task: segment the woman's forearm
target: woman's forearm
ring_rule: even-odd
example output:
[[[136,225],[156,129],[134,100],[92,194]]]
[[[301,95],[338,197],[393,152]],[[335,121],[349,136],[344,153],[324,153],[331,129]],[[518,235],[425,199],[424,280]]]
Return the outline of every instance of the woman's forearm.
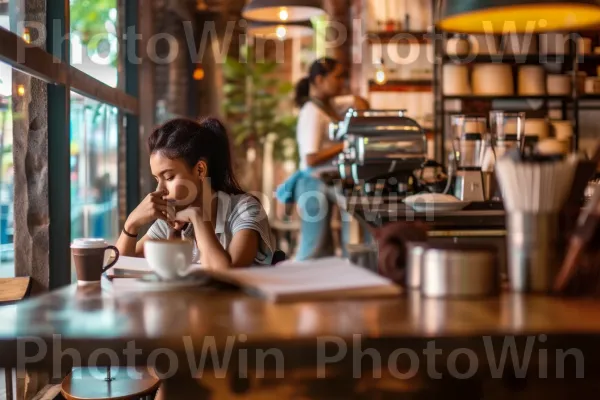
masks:
[[[131,237],[127,235],[122,231],[116,244],[116,246],[118,249],[121,256],[135,257],[136,253],[137,237]],[[127,221],[124,226],[124,230],[132,234],[137,233],[137,228]]]
[[[134,257],[136,256],[136,250],[137,238],[129,237],[122,232],[116,244],[117,249],[118,249],[121,256],[125,256]]]
[[[229,269],[232,263],[230,254],[222,247],[216,236],[211,221],[203,221],[202,217],[199,215],[192,221],[194,228],[195,237],[198,248],[201,254],[201,261],[202,266],[212,269]]]
[[[336,156],[343,151],[344,147],[343,143],[333,145],[332,147],[320,151],[316,153],[308,154],[306,162],[308,166],[313,167],[328,161]]]

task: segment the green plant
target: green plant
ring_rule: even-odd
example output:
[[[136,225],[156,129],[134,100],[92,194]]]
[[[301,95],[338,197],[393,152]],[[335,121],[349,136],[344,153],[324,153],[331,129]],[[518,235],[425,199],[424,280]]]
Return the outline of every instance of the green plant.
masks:
[[[276,135],[274,158],[278,160],[289,159],[285,155],[284,148],[293,139],[295,148],[295,138],[296,118],[291,111],[286,112],[284,104],[289,98],[294,86],[289,82],[283,82],[273,76],[279,66],[275,61],[253,62],[253,48],[249,47],[242,50],[242,54],[246,55],[245,63],[228,56],[224,65],[224,74],[226,82],[224,87],[225,99],[223,107],[225,116],[230,123],[235,146],[248,145],[255,143],[262,143],[267,135],[272,133]],[[297,154],[292,155],[297,160]]]

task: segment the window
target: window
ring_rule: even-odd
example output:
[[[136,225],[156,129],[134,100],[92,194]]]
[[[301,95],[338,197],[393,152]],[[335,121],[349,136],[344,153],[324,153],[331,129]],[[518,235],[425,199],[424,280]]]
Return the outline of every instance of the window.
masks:
[[[0,27],[13,32],[19,33],[17,27],[18,23],[19,7],[19,0],[0,0]]]
[[[24,129],[27,125],[28,117],[27,113],[30,100],[28,97],[29,81],[35,79],[24,74],[16,71],[4,63],[0,63],[0,277],[11,277],[15,276],[14,263],[14,185],[13,138],[17,136],[20,129]]]
[[[48,288],[57,288],[72,282],[69,266],[69,243],[75,237],[101,237],[114,242],[119,232],[120,218],[129,204],[137,204],[139,175],[137,165],[121,157],[131,145],[131,152],[137,151],[139,137],[139,104],[136,84],[124,90],[126,80],[137,81],[137,67],[124,60],[119,68],[119,37],[126,21],[130,29],[137,29],[138,10],[134,4],[125,0],[60,0],[54,1],[0,0],[0,57],[6,64],[0,63],[0,277],[10,277],[15,275],[15,251],[27,252],[24,257],[16,257],[21,263],[31,254],[37,265],[19,264],[19,274],[28,274]],[[12,225],[27,227],[32,213],[39,215],[39,220],[49,234],[36,236],[42,246],[17,247]],[[48,191],[28,185],[37,174],[47,172]],[[40,32],[45,33],[42,49],[28,49],[16,56],[15,47],[22,50],[23,41],[36,45]],[[64,59],[64,32],[71,32],[70,59]],[[23,146],[31,147],[40,163],[31,163],[32,158]],[[53,21],[52,30],[42,25],[46,20]],[[38,159],[44,155],[47,138],[48,160]],[[128,119],[127,127],[122,124],[124,117],[137,117]],[[70,16],[64,14],[65,6],[70,7]],[[18,150],[13,152],[13,137]],[[29,196],[29,201],[22,201],[21,196]],[[60,68],[52,65],[61,62]],[[46,245],[51,249],[48,256]]]
[[[43,39],[46,35],[45,26],[34,21],[24,20],[24,9],[26,0],[0,0],[0,27],[17,34],[22,37],[25,41],[34,45],[38,45],[43,44],[43,40],[38,42],[39,39]]]
[[[12,215],[13,209],[13,192],[12,188],[13,182],[12,163],[13,159],[12,154],[13,122],[14,117],[12,103],[12,69],[5,64],[0,64],[0,277],[10,277],[14,276],[14,259]]]
[[[2,27],[8,30],[10,30],[10,13],[9,8],[10,4],[8,2],[4,1],[0,1],[0,27]]]
[[[118,54],[117,21],[118,21],[117,0],[70,0],[71,42],[71,64],[91,76],[112,87],[116,87],[118,82],[118,72],[117,68]]]
[[[82,96],[72,92],[71,97],[71,202],[71,238],[90,237],[103,238],[114,242],[118,236],[118,116],[117,109]]]

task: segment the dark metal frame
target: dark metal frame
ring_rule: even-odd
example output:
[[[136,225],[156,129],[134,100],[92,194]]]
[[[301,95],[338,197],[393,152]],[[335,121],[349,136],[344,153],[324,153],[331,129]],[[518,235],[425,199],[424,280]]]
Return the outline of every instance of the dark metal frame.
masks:
[[[126,141],[126,208],[128,212],[137,204],[139,197],[139,167],[138,163],[139,141],[139,95],[138,70],[139,66],[124,57],[125,81],[124,89],[110,87],[70,65],[70,7],[69,0],[52,0],[52,6],[46,8],[46,50],[26,43],[23,38],[8,30],[0,28],[0,60],[15,69],[31,75],[48,83],[48,167],[49,179],[48,196],[50,220],[49,231],[49,288],[54,289],[71,283],[70,232],[70,96],[71,91],[118,108],[124,117]],[[138,14],[139,0],[119,0],[124,5],[125,15],[125,26],[122,32],[127,32],[127,27],[133,27],[138,32]],[[126,46],[137,46],[134,36],[125,40]],[[121,52],[128,47],[121,47]]]
[[[49,83],[48,88],[48,149],[49,211],[50,215],[49,234],[49,287],[52,289],[69,284],[71,280],[70,249],[70,216],[71,212],[70,191],[70,94],[68,80],[66,75],[67,83],[62,85]],[[64,63],[69,63],[70,57],[70,37],[63,41],[62,37],[70,30],[70,9],[69,0],[59,0],[54,2],[54,7],[47,7],[46,22],[47,26],[53,26],[55,20],[60,21],[60,29],[47,29],[47,50],[52,55],[60,55],[61,66],[64,70]],[[69,223],[65,223],[65,218],[69,218]]]
[[[0,27],[0,60],[15,69],[24,72],[49,83],[67,86],[73,91],[90,98],[116,107],[136,115],[138,114],[138,99],[116,88],[111,87],[101,82],[70,65],[68,59],[63,56],[70,50],[64,46],[69,40],[63,40],[61,36],[52,29],[48,30],[47,42],[57,41],[46,50],[29,45],[21,37]],[[62,7],[53,8],[49,7],[47,13],[47,23],[51,24],[60,20],[60,27],[59,32],[63,32],[64,14],[56,12]],[[63,0],[58,0],[61,4]],[[62,41],[63,46],[59,46]],[[55,47],[57,51],[52,51]]]
[[[124,115],[126,138],[126,180],[127,184],[126,195],[126,213],[129,214],[138,205],[140,197],[140,190],[139,149],[140,145],[139,134],[140,129],[139,114],[130,112]],[[134,63],[127,57],[123,57],[125,73],[125,91],[128,96],[137,99],[139,96],[139,66]],[[119,0],[125,2],[125,26],[124,32],[128,32],[128,27],[133,27],[138,34],[139,32],[139,0]],[[138,54],[139,47],[137,41],[128,35],[125,44],[126,54]]]

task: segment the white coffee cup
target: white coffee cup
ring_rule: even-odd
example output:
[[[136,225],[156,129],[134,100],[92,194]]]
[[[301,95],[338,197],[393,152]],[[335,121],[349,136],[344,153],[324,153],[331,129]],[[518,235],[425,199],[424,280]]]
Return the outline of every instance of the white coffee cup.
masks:
[[[193,242],[188,240],[182,240],[177,239],[173,240],[147,240],[144,244],[144,253],[150,267],[159,277],[165,280],[175,280],[184,278],[192,262],[193,254]]]

